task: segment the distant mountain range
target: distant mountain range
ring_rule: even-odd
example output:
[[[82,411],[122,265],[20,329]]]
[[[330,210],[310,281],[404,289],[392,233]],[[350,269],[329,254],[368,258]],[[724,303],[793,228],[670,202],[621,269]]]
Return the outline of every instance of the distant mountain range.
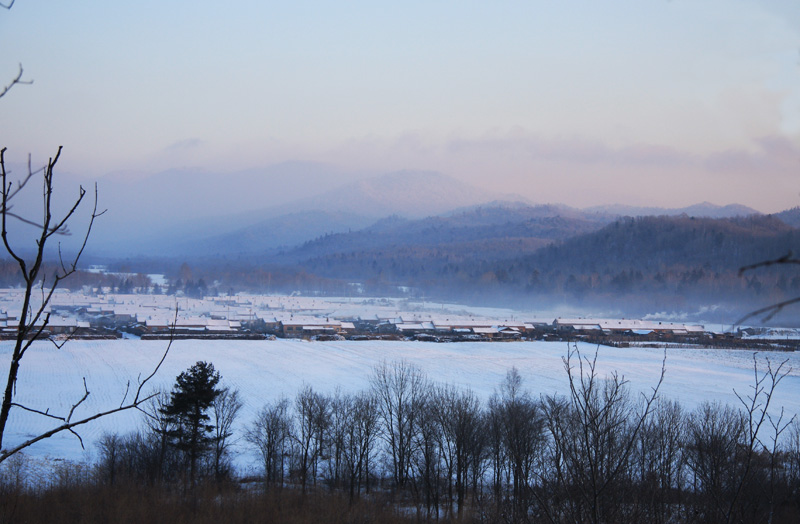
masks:
[[[430,245],[443,241],[471,242],[478,249],[482,241],[506,238],[522,239],[525,251],[601,227],[621,216],[687,216],[721,218],[758,214],[756,210],[737,204],[718,206],[707,202],[679,209],[629,206],[624,204],[577,209],[561,204],[535,205],[510,196],[486,192],[435,171],[402,171],[374,176],[343,171],[323,164],[287,163],[228,175],[190,170],[172,170],[148,177],[111,177],[100,181],[101,206],[109,210],[97,223],[88,248],[91,254],[108,257],[133,256],[251,256],[276,252],[322,254],[331,251],[322,244],[340,241],[350,247],[364,246],[367,238],[377,246],[413,240]],[[790,210],[775,216],[792,225],[800,225],[800,212]],[[390,226],[383,219],[394,216],[401,221]]]
[[[323,234],[360,229],[382,218],[395,214],[408,218],[431,216],[500,197],[435,172],[404,171],[366,178],[362,175],[340,172],[315,164],[288,164],[274,167],[262,172],[250,171],[225,178],[218,174],[172,171],[130,183],[115,178],[102,187],[102,205],[110,210],[93,231],[92,252],[108,256],[131,255],[155,252],[165,255],[198,255],[225,251],[233,254],[299,244]]]
[[[739,276],[739,267],[800,251],[800,207],[767,216],[740,204],[720,206],[705,202],[678,209],[616,205],[580,209],[561,204],[536,205],[507,195],[488,193],[436,172],[403,171],[375,176],[334,171],[320,164],[288,164],[261,171],[243,172],[220,185],[218,175],[176,171],[133,182],[109,180],[102,195],[110,210],[91,235],[88,258],[97,261],[124,260],[152,272],[166,272],[186,261],[209,282],[217,282],[226,289],[257,289],[265,291],[349,293],[353,282],[370,294],[417,293],[470,302],[519,305],[569,303],[617,308],[615,314],[648,314],[659,308],[680,311],[726,306],[724,319],[754,304],[800,295],[800,277],[778,267]]]

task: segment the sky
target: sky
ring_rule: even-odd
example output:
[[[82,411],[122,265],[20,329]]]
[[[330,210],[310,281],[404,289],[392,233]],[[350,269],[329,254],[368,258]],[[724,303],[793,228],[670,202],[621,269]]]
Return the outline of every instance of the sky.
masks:
[[[10,11],[0,9],[0,86],[15,76],[20,62],[31,85],[17,85],[0,102],[0,143],[11,160],[45,159],[63,144],[61,168],[89,179],[153,173],[172,168],[194,168],[226,174],[291,161],[318,162],[359,173],[379,174],[404,169],[435,170],[490,191],[515,194],[537,203],[563,203],[580,207],[623,202],[637,205],[679,207],[703,201],[745,204],[767,213],[800,205],[800,3],[792,0],[621,0],[556,2],[540,0],[366,2],[234,0],[229,2],[150,0],[136,2],[17,0]]]

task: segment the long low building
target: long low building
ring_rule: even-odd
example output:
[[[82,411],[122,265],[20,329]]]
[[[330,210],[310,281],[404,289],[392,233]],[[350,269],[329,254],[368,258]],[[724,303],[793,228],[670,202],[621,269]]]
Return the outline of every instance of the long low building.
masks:
[[[679,323],[631,319],[556,318],[552,325],[559,330],[590,331],[609,333],[628,333],[635,334],[664,333],[675,335],[705,334],[705,326]]]
[[[327,317],[328,318],[295,315],[290,318],[279,321],[278,326],[278,330],[284,337],[293,338],[306,338],[317,335],[331,335],[338,334],[343,335],[353,333],[355,329],[354,324],[350,322],[345,322]]]
[[[518,338],[534,330],[534,326],[528,323],[517,321],[490,319],[460,318],[438,317],[433,316],[429,320],[423,321],[416,318],[412,320],[402,317],[395,320],[394,325],[398,332],[407,336],[418,334],[443,335],[476,335],[483,338]]]
[[[222,319],[213,319],[209,317],[172,317],[160,316],[162,317],[149,318],[144,321],[144,326],[146,331],[152,333],[159,333],[173,331],[177,333],[195,332],[224,333],[234,332],[241,329],[241,322]]]

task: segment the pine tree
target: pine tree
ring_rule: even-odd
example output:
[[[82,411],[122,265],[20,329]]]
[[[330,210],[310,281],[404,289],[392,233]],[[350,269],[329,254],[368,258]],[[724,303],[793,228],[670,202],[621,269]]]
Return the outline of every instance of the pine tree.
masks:
[[[214,424],[209,424],[210,418],[207,412],[222,391],[216,387],[222,378],[211,363],[199,361],[177,377],[175,386],[170,394],[170,402],[159,411],[167,418],[168,425],[165,433],[171,445],[184,454],[190,480],[193,482],[196,476],[196,465],[198,460],[211,449],[213,441],[212,435],[215,428]]]

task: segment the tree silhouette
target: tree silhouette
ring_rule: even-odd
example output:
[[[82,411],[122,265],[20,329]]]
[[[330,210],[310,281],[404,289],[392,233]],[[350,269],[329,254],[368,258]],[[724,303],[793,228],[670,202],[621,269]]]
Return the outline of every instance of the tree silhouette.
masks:
[[[171,445],[184,454],[190,480],[193,482],[196,476],[196,467],[198,459],[210,449],[213,442],[212,433],[216,427],[210,423],[210,418],[207,412],[222,391],[216,387],[222,378],[211,363],[199,361],[177,377],[175,386],[170,394],[170,402],[160,410],[167,420],[167,427],[164,431]]]

